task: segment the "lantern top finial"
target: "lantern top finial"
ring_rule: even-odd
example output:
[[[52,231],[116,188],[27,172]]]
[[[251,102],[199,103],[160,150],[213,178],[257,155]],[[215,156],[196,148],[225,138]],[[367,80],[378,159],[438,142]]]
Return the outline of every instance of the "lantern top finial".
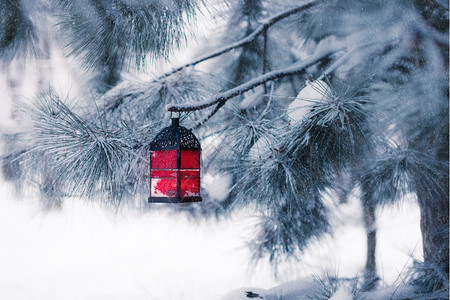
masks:
[[[172,124],[170,125],[175,126],[179,126],[179,118],[171,118],[172,122]]]
[[[179,125],[179,118],[172,118],[172,125],[163,129],[158,133],[150,144],[150,150],[201,150],[200,143],[191,130]]]

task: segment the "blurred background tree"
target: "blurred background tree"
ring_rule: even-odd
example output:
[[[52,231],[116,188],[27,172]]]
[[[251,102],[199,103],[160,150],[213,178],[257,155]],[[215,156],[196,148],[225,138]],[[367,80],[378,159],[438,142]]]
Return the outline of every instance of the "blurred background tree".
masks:
[[[24,66],[32,59],[40,61],[40,94],[31,102],[18,104],[23,127],[6,135],[3,169],[5,178],[19,184],[29,182],[38,186],[48,206],[55,206],[69,196],[88,197],[114,205],[144,206],[148,193],[148,145],[157,132],[169,124],[170,111],[180,114],[184,126],[195,129],[205,149],[203,159],[204,173],[219,174],[230,182],[227,194],[217,199],[205,189],[202,204],[173,208],[198,217],[222,216],[239,207],[252,208],[261,215],[251,246],[255,261],[267,256],[274,265],[290,257],[298,257],[309,242],[331,231],[326,199],[344,202],[353,194],[361,200],[368,240],[365,286],[370,289],[377,281],[375,255],[376,235],[375,208],[400,202],[407,194],[414,194],[420,208],[424,259],[411,279],[423,293],[449,292],[445,282],[449,272],[448,233],[448,154],[448,2],[439,0],[426,1],[386,0],[358,1],[344,0],[322,1],[235,0],[208,3],[201,0],[157,1],[114,0],[54,1],[0,0],[0,55],[12,94],[20,85]],[[90,92],[78,97],[76,102],[54,91],[50,86],[52,49],[63,49],[74,64],[81,67],[86,77],[79,85]],[[178,67],[170,65],[174,51],[187,51],[187,42],[197,29],[194,21],[204,13],[220,16],[218,28],[212,30],[207,44],[197,50],[198,58]],[[157,71],[161,61],[173,68],[169,72]]]

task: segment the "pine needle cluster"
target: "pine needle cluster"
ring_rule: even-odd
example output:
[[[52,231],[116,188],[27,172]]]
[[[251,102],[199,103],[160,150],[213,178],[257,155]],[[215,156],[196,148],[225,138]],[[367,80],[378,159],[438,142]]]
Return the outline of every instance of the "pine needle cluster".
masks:
[[[137,189],[142,188],[143,171],[146,170],[146,153],[142,146],[142,139],[139,144],[134,143],[136,135],[143,134],[146,128],[141,128],[141,132],[115,128],[106,123],[102,116],[87,119],[63,102],[56,93],[51,92],[43,95],[31,106],[24,109],[26,114],[31,117],[33,128],[30,138],[33,142],[27,154],[28,158],[24,160],[29,164],[28,168],[34,170],[35,176],[44,174],[50,181],[48,185],[63,192],[65,196],[80,196],[92,198],[100,191],[107,195],[104,199],[116,205],[121,201],[126,192],[134,194]]]
[[[183,45],[185,41],[188,24],[198,12],[199,5],[198,1],[126,1],[122,0],[110,1],[94,1],[86,0],[80,1],[59,0],[55,1],[62,9],[60,25],[64,31],[72,54],[83,57],[84,65],[89,68],[104,64],[110,60],[115,60],[120,67],[127,62],[130,58],[134,59],[134,64],[139,67],[146,65],[149,59],[152,63],[161,58],[167,59],[173,50]]]
[[[448,273],[442,271],[442,267],[439,267],[435,265],[426,263],[419,261],[414,261],[413,265],[410,269],[407,275],[407,281],[410,285],[414,286],[416,291],[414,299],[448,299],[449,295],[449,282]],[[448,236],[448,229],[446,233]]]
[[[31,20],[39,14],[39,10],[43,8],[29,3],[23,3],[20,1],[0,1],[0,60],[9,64],[14,58],[19,57],[24,58],[28,56],[32,56],[35,57],[41,53],[39,45],[38,30],[37,25]]]

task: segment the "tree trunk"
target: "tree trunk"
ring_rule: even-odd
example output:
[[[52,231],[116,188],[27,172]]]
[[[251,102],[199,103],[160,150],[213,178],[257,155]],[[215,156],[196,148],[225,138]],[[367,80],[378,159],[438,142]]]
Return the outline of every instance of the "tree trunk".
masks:
[[[371,290],[375,288],[379,279],[377,275],[376,264],[376,221],[375,206],[372,201],[373,197],[371,193],[369,193],[366,186],[361,186],[363,195],[362,196],[361,201],[363,213],[363,219],[367,237],[367,246],[366,263],[364,271],[364,290]],[[335,187],[340,204],[347,203],[349,194],[352,189],[351,182],[352,177],[349,173],[343,172],[337,176],[335,182],[336,186]]]
[[[411,148],[417,149],[421,152],[425,152],[431,149],[436,150],[436,160],[446,164],[446,173],[438,178],[433,178],[433,182],[437,182],[439,185],[428,186],[418,178],[413,178],[415,181],[415,190],[419,203],[421,219],[420,223],[423,242],[423,250],[424,262],[428,264],[432,264],[438,267],[448,275],[449,271],[449,175],[448,163],[449,155],[449,123],[448,106],[440,114],[441,119],[436,119],[435,122],[440,125],[435,132],[429,132],[430,136],[425,139],[413,140]],[[448,13],[444,6],[440,5],[439,1],[431,0],[426,1],[414,0],[414,5],[421,11],[424,18],[430,26],[442,32],[448,31]],[[442,45],[442,56],[448,56],[448,45]],[[443,101],[448,101],[448,84],[445,92],[447,97]],[[448,68],[448,61],[446,60]]]
[[[366,230],[367,238],[367,252],[365,269],[364,274],[364,285],[366,290],[371,290],[375,288],[377,283],[378,279],[376,268],[376,224],[375,207],[371,203],[367,202],[363,202],[363,211],[364,225]]]
[[[421,217],[420,223],[423,242],[423,250],[424,262],[437,266],[448,274],[449,270],[449,210],[448,187],[448,182],[444,179],[441,186],[445,189],[445,193],[441,193],[434,191],[432,195],[420,182],[416,182],[416,192],[419,204]]]

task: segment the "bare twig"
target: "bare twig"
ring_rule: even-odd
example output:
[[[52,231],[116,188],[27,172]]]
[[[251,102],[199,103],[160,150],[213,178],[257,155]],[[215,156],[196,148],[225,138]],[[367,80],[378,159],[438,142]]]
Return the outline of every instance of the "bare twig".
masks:
[[[265,30],[263,34],[263,39],[264,37],[263,44],[263,52],[262,73],[265,74],[267,70],[267,40],[268,36],[267,34],[267,30]],[[267,86],[268,85],[264,84],[264,93],[266,96],[267,92]]]
[[[376,40],[365,44],[359,45],[356,46],[351,49],[350,49],[343,55],[339,58],[324,71],[321,76],[320,76],[315,80],[323,80],[323,79],[349,60],[355,53],[365,48],[379,45],[379,42]],[[393,45],[398,42],[398,39],[393,39],[388,42],[389,47]]]
[[[290,16],[304,11],[316,5],[325,0],[316,0],[289,10],[285,11],[274,16],[261,22],[262,24],[255,30],[252,33],[238,41],[237,41],[217,50],[203,56],[195,60],[177,68],[159,77],[156,81],[162,79],[180,71],[188,67],[194,66],[202,62],[221,55],[230,51],[234,49],[248,44],[255,40],[260,34],[266,32],[268,28],[283,19]]]
[[[9,163],[13,162],[17,160],[25,154],[29,152],[31,150],[27,149],[23,149],[3,156],[0,156],[1,165],[1,163],[6,164],[4,163]]]
[[[210,118],[216,114],[221,107],[225,105],[226,101],[221,101],[223,102],[219,102],[216,106],[209,114],[204,117],[195,125],[194,129],[196,129],[200,127],[207,122]]]

